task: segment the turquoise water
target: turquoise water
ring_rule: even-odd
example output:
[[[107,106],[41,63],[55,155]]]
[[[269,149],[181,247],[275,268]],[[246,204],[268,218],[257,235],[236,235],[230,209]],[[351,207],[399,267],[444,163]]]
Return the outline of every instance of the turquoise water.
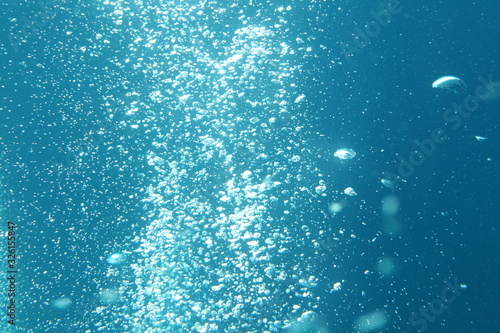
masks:
[[[8,332],[492,332],[498,331],[498,200],[500,75],[498,65],[499,5],[489,2],[442,1],[429,4],[415,2],[249,1],[164,1],[22,2],[6,4],[2,13],[1,140],[2,227],[9,220],[18,223],[16,328],[2,320],[2,330]],[[432,88],[433,81],[447,75],[459,77],[467,87],[463,94]],[[350,153],[347,159],[333,155],[341,148]]]

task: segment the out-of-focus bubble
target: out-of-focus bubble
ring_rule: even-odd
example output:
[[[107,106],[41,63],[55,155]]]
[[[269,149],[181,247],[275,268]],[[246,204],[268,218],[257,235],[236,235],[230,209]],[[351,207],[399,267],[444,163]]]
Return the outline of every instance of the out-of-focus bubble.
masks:
[[[394,275],[396,268],[395,263],[393,258],[389,257],[382,257],[377,261],[376,268],[381,275],[388,277]]]
[[[111,254],[107,259],[107,262],[112,265],[119,265],[123,263],[125,261],[126,257],[123,253],[113,253],[115,254]]]
[[[397,235],[401,233],[402,227],[399,221],[394,217],[389,217],[384,220],[384,231],[386,234],[393,235]]]
[[[399,234],[401,230],[401,226],[397,218],[397,213],[399,210],[399,199],[393,195],[389,195],[383,199],[381,207],[381,211],[384,218],[384,231],[388,234],[394,235]]]
[[[103,289],[100,294],[99,297],[100,301],[104,304],[109,304],[114,303],[119,300],[119,292],[113,289]]]
[[[71,299],[66,297],[64,297],[62,298],[56,299],[51,302],[51,305],[55,308],[63,310],[69,309],[71,307],[72,303]]]
[[[382,214],[386,217],[392,217],[396,215],[399,209],[399,200],[396,196],[392,195],[385,197],[382,202]]]
[[[340,212],[344,207],[344,204],[341,202],[334,202],[329,205],[329,210],[332,214],[336,214]]]
[[[386,313],[382,311],[378,310],[362,315],[356,319],[355,324],[355,329],[359,332],[377,332],[381,331],[381,329],[387,325],[388,317]]]

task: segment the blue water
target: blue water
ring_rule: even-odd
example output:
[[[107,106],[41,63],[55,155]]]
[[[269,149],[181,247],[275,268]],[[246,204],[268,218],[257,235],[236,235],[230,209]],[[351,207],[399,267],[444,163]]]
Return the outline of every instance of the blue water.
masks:
[[[379,2],[371,4],[361,1],[249,1],[227,2],[158,0],[151,2],[15,2],[4,4],[0,21],[2,25],[0,163],[2,233],[7,230],[7,220],[18,223],[17,307],[15,328],[3,313],[0,328],[8,332],[500,332],[498,265],[499,168],[500,50],[500,5],[491,1]],[[468,85],[463,95],[432,88],[432,82],[443,75],[457,76]],[[357,152],[354,158],[342,161],[332,155],[341,147]],[[124,261],[113,266],[107,261],[111,254],[123,255]],[[356,197],[343,194],[347,187],[355,189]],[[489,138],[482,143],[475,136]]]

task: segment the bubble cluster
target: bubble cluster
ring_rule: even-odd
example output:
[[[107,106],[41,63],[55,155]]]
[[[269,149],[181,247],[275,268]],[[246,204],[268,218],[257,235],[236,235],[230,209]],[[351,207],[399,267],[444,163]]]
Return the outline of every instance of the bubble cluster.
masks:
[[[140,246],[134,252],[137,259],[130,264],[129,275],[118,288],[121,298],[120,304],[96,310],[106,318],[113,316],[120,326],[135,332],[209,332],[276,331],[291,326],[296,318],[313,318],[317,303],[313,290],[318,284],[302,258],[291,256],[290,251],[302,241],[293,233],[295,221],[308,212],[305,205],[327,189],[316,190],[312,179],[318,175],[310,161],[311,157],[299,126],[301,101],[305,97],[296,86],[297,53],[280,37],[287,32],[283,9],[273,19],[255,23],[253,18],[239,17],[236,25],[232,20],[237,8],[220,8],[203,0],[195,6],[175,1],[171,6],[142,7],[141,17],[154,17],[158,25],[153,31],[144,24],[142,28],[129,28],[133,38],[127,59],[135,68],[147,74],[153,86],[147,96],[131,93],[142,98],[129,104],[129,114],[141,114],[131,128],[148,127],[151,143],[146,158],[154,176],[145,193],[147,224],[135,240]],[[123,26],[128,9],[118,2],[109,2],[111,17],[117,26]],[[109,269],[109,277],[118,280],[123,279],[126,268],[116,265]],[[222,35],[214,26],[225,22],[235,25]],[[111,329],[112,320],[104,320],[101,329]],[[140,104],[148,104],[150,112],[141,109]]]

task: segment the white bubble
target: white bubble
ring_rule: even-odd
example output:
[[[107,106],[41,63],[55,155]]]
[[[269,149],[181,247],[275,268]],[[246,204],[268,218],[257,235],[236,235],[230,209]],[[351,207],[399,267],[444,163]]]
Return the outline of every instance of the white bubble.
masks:
[[[353,188],[351,187],[347,187],[349,188],[344,189],[344,193],[349,196],[356,196],[357,194]]]
[[[334,156],[342,160],[351,159],[356,156],[356,152],[354,150],[346,148],[340,148],[342,149],[338,149],[334,154]]]
[[[331,289],[332,293],[333,291],[337,291],[341,290],[342,286],[342,283],[341,282],[337,282],[333,284],[333,288]]]
[[[242,178],[245,179],[250,179],[252,175],[252,172],[248,170],[244,171],[242,174]]]
[[[302,94],[303,95],[299,95],[295,100],[294,103],[300,103],[305,99],[306,95]]]
[[[191,98],[191,95],[187,94],[185,95],[184,95],[180,97],[179,98],[179,102],[184,104],[185,103]]]
[[[326,190],[326,186],[322,185],[320,185],[315,188],[315,192],[318,194],[323,194]]]
[[[466,88],[467,88],[465,84],[460,78],[453,76],[444,76],[439,78],[432,83],[432,87],[434,88],[443,89],[449,90],[457,94],[465,92]]]

